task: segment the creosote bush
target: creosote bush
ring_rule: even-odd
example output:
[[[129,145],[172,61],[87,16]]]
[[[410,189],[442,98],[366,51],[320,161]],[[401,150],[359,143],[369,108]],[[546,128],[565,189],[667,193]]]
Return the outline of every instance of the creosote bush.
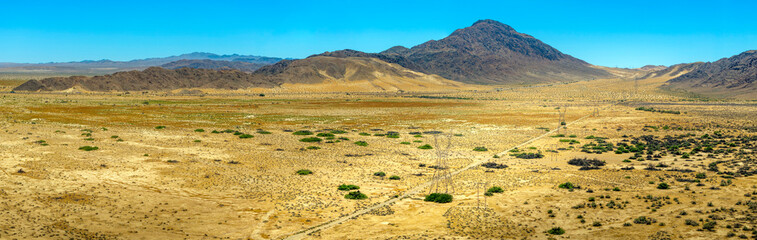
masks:
[[[433,147],[431,145],[427,144],[420,146],[417,148],[422,149],[433,149]]]
[[[498,186],[494,186],[490,188],[486,191],[488,192],[493,193],[500,193],[504,192],[503,188],[502,188]]]
[[[671,187],[666,183],[663,182],[661,183],[656,187],[659,189],[668,189]]]
[[[155,129],[164,129],[167,127],[165,126],[156,126]]]
[[[338,190],[344,191],[355,190],[360,189],[360,187],[356,185],[351,185],[343,184],[338,187]]]
[[[443,203],[448,203],[452,201],[453,199],[452,195],[444,193],[431,193],[425,197],[424,201],[430,202]]]
[[[387,175],[383,172],[378,172],[374,173],[374,177],[375,176],[383,177]]]
[[[487,151],[489,150],[485,147],[476,147],[472,150],[482,152]]]
[[[548,230],[547,233],[553,235],[561,235],[565,233],[565,230],[560,227],[553,227],[553,228]]]
[[[392,176],[388,179],[393,180],[400,180],[401,178],[399,176],[395,175]]]
[[[79,148],[79,150],[88,151],[98,150],[99,148],[100,147],[92,146],[83,146]]]
[[[250,134],[243,134],[239,135],[239,138],[244,139],[249,138],[253,138],[254,136]]]
[[[203,129],[195,129],[194,132],[205,132],[205,130]]]
[[[358,190],[358,191],[351,192],[345,195],[345,198],[348,199],[356,199],[354,200],[366,199],[368,198],[367,195],[366,195],[362,193]]]
[[[315,137],[307,137],[309,138],[305,138],[298,140],[301,142],[321,142],[322,140],[321,138]]]
[[[368,143],[364,141],[357,141],[353,143],[357,145],[360,146],[368,146]]]
[[[292,134],[294,135],[312,135],[313,133],[313,132],[306,130],[299,130],[301,131],[297,131]]]
[[[296,174],[301,175],[309,175],[313,173],[311,170],[305,169],[301,169],[296,172]]]

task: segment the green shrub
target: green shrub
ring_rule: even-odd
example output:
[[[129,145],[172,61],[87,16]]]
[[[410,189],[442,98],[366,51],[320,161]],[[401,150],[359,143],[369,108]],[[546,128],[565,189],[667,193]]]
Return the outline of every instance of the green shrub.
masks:
[[[307,149],[312,150],[317,150],[322,148],[315,146],[314,146],[308,146]]]
[[[653,219],[645,216],[641,216],[636,218],[632,221],[636,224],[644,224],[649,225],[652,223],[657,222]]]
[[[260,134],[271,134],[271,132],[263,130],[258,130],[257,133]]]
[[[313,132],[306,130],[301,130],[299,131],[293,132],[293,135],[312,135],[313,133]]]
[[[321,138],[315,137],[307,137],[309,138],[305,138],[298,140],[301,142],[321,142],[322,140]]]
[[[477,151],[482,152],[487,151],[489,150],[485,147],[476,147],[472,150],[475,151]]]
[[[565,233],[565,230],[560,227],[553,227],[553,228],[548,230],[547,233],[553,235],[561,235]]]
[[[120,137],[116,135],[112,135],[114,136],[111,136],[111,138],[115,139]]]
[[[335,135],[331,133],[319,133],[315,136],[322,137],[334,137]]]
[[[706,178],[706,174],[704,173],[698,173],[694,176],[698,179],[704,179]]]
[[[417,148],[422,149],[433,149],[433,147],[431,145],[427,144],[420,146]]]
[[[349,185],[343,184],[338,187],[338,190],[344,191],[355,190],[360,189],[360,187],[355,185]]]
[[[195,129],[194,132],[205,132],[205,130],[203,129]]]
[[[368,198],[367,195],[364,194],[359,191],[355,191],[347,194],[345,196],[346,199],[356,199],[354,200],[366,199]]]
[[[239,138],[244,139],[249,138],[253,138],[254,136],[250,134],[243,134],[239,135]]]
[[[349,141],[350,139],[346,137],[339,137],[338,139],[340,140]]]
[[[392,176],[388,179],[393,180],[400,180],[401,178],[399,176],[395,175]]]
[[[167,127],[165,126],[156,126],[155,129],[164,129]]]
[[[313,173],[311,170],[305,169],[301,169],[296,172],[296,174],[301,175],[309,175]]]
[[[563,183],[557,186],[560,188],[566,189],[570,189],[568,190],[572,189],[577,188],[577,186],[570,182],[566,182],[564,183]]]
[[[362,132],[358,134],[361,136],[370,136],[370,134],[368,133]]]
[[[659,183],[657,187],[659,189],[669,189],[670,186],[666,183],[662,182],[663,183]]]
[[[335,134],[342,134],[347,133],[347,131],[341,130],[334,130],[330,131],[330,133]]]
[[[353,143],[357,145],[360,146],[368,146],[368,143],[364,141],[357,141]]]
[[[486,191],[488,192],[495,193],[500,193],[504,192],[503,188],[496,186],[494,186],[490,188]]]
[[[98,150],[99,148],[95,146],[83,146],[79,148],[79,150],[88,151]]]
[[[443,203],[448,203],[452,201],[453,199],[452,195],[444,193],[431,193],[425,197],[424,201],[430,202]]]
[[[374,176],[384,177],[386,174],[383,172],[378,172],[374,173]]]
[[[409,142],[400,142],[400,144],[407,145],[412,144]]]

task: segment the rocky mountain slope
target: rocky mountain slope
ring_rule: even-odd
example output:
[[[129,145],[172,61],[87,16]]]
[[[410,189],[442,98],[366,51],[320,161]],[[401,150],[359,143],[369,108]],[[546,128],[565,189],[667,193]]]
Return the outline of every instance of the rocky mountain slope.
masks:
[[[603,70],[594,68],[588,63],[563,53],[552,47],[529,35],[517,32],[512,27],[493,20],[481,20],[469,27],[457,30],[447,37],[440,40],[433,40],[413,47],[409,49],[399,46],[391,48],[383,52],[379,53],[385,61],[397,63],[409,69],[431,74],[436,74],[449,79],[468,83],[489,84],[555,82],[569,80],[581,80],[612,76]]]
[[[235,61],[216,60],[204,59],[185,59],[168,63],[167,63],[160,66],[167,69],[190,68],[207,69],[226,70],[230,70],[234,69],[239,70],[245,72],[253,72],[261,67],[271,64],[272,63],[253,63],[235,60]]]

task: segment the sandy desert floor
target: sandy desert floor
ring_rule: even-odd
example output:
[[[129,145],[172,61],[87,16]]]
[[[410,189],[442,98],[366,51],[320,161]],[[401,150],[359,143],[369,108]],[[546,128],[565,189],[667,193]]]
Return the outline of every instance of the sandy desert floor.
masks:
[[[0,239],[281,239],[285,238],[346,239],[594,239],[598,237],[626,239],[678,239],[751,238],[756,236],[757,206],[757,164],[757,102],[711,100],[655,90],[658,83],[650,79],[635,91],[632,81],[613,79],[527,87],[436,93],[410,93],[298,94],[294,93],[182,95],[153,93],[109,94],[0,93]],[[454,199],[451,203],[425,202],[424,197],[436,188],[426,188],[412,195],[406,192],[433,180],[440,153],[446,153],[449,172],[476,165],[452,177],[447,186]],[[567,162],[578,157],[605,161],[598,169],[583,170]],[[354,200],[343,197],[349,192],[336,189],[343,184],[357,185],[368,199]],[[325,228],[317,227],[390,200],[394,202]],[[521,153],[540,153],[542,158],[525,159],[514,156]],[[565,110],[566,127],[561,129],[557,108]],[[477,163],[505,164],[507,169],[484,168]],[[486,196],[486,190],[497,185],[505,191]],[[558,186],[568,182],[577,187],[569,190]],[[445,139],[451,139],[450,149],[444,150]],[[318,138],[319,142],[302,142],[307,138]],[[312,135],[297,135],[297,131],[308,131]],[[305,168],[313,174],[296,174]],[[427,143],[435,149],[419,148]],[[557,227],[565,233],[554,234]]]

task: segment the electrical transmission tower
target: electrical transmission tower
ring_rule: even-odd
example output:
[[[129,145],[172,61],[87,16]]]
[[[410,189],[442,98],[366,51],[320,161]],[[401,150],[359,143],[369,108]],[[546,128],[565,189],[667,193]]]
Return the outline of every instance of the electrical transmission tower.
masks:
[[[434,134],[434,148],[436,151],[437,161],[433,177],[432,178],[433,183],[430,189],[429,188],[430,193],[449,193],[454,192],[454,185],[449,167],[447,162],[452,146],[452,134],[447,134],[443,135],[439,134]],[[444,141],[446,138],[446,144]]]
[[[595,106],[592,113],[592,116],[596,117],[599,116],[599,107],[597,106]]]
[[[476,185],[477,190],[478,188],[477,195],[477,207],[480,208],[484,208],[484,209],[488,208],[487,201],[486,191],[488,190],[488,182],[477,182]],[[481,200],[481,195],[483,195],[483,203]]]
[[[561,131],[567,123],[566,124],[565,116],[567,111],[567,107],[557,107],[557,109],[559,116],[559,124],[557,132],[560,133]]]

